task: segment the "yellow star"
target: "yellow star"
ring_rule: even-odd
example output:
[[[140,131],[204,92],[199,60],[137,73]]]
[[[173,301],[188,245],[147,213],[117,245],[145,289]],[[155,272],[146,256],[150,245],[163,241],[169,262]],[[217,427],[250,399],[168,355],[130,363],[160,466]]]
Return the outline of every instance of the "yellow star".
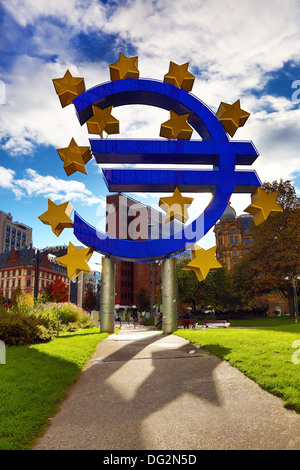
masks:
[[[185,114],[179,115],[170,109],[170,119],[161,125],[160,136],[168,139],[189,140],[191,137],[193,130],[186,121],[188,120],[189,114]]]
[[[114,134],[119,133],[119,121],[111,115],[112,106],[102,109],[96,106],[92,106],[93,112],[93,117],[87,120],[88,133],[93,134],[102,134],[103,130],[105,130],[107,134]]]
[[[193,202],[193,198],[189,197],[183,197],[178,187],[176,187],[173,196],[160,198],[159,203],[159,207],[163,209],[166,213],[165,225],[171,221],[175,218],[183,223],[187,221],[189,217],[187,209],[191,204]]]
[[[57,94],[58,94],[62,107],[69,105],[76,97],[85,91],[85,86],[83,77],[73,77],[68,69],[63,78],[52,79]]]
[[[249,213],[253,216],[255,224],[258,225],[266,220],[270,216],[274,216],[279,213],[283,211],[282,207],[277,203],[278,190],[271,193],[266,193],[262,188],[258,188],[251,196],[252,204],[244,210]]]
[[[110,65],[110,76],[112,81],[121,79],[132,78],[139,78],[138,63],[138,56],[128,58],[120,52],[119,55],[119,61],[116,62]]]
[[[73,211],[73,208],[70,202],[66,202],[59,205],[57,205],[52,201],[48,198],[48,210],[44,213],[39,216],[39,219],[45,224],[51,226],[53,232],[57,237],[60,235],[64,228],[73,228],[73,223],[70,217]]]
[[[214,271],[222,267],[222,266],[215,257],[216,250],[216,246],[209,249],[205,250],[200,247],[196,245],[192,251],[192,260],[185,268],[186,270],[190,270],[195,272],[199,281],[203,281],[206,277],[210,271]]]
[[[233,137],[238,128],[243,126],[247,120],[250,114],[244,110],[241,109],[240,104],[240,100],[238,100],[232,105],[222,102],[221,102],[216,115],[217,118],[221,123],[226,132],[232,137]]]
[[[78,275],[82,272],[91,272],[91,269],[89,267],[88,262],[92,255],[94,251],[89,248],[76,248],[70,241],[69,244],[67,254],[55,259],[62,265],[67,267],[68,275],[69,279],[74,281]]]
[[[78,146],[73,138],[72,138],[70,142],[69,147],[65,148],[57,149],[58,154],[59,154],[61,159],[64,163],[64,168],[67,175],[69,176],[75,172],[79,171],[85,174],[87,174],[86,170],[85,165],[92,157],[92,155],[89,147]]]
[[[189,65],[188,62],[182,65],[176,64],[170,60],[169,71],[164,77],[164,82],[169,83],[175,86],[183,89],[189,92],[192,88],[194,83],[195,77],[187,70]]]

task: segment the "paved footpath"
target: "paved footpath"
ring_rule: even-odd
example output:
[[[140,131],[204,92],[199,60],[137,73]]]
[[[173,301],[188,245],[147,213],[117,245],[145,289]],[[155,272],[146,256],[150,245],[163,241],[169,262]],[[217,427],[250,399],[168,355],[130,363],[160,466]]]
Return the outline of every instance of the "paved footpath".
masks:
[[[172,335],[166,335],[140,327],[135,328],[125,325],[118,335],[111,335],[99,344],[96,352],[87,364],[78,381],[71,388],[68,396],[43,436],[36,443],[34,450],[215,450],[223,449],[232,450],[300,450],[300,415],[290,410],[284,409],[282,400],[264,391],[254,382],[247,378],[235,368],[211,354],[193,346],[185,339]]]

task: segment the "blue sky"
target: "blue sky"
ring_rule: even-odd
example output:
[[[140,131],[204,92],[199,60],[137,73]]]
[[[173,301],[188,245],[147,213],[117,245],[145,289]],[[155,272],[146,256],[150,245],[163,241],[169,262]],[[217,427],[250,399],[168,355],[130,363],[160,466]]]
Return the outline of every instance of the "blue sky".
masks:
[[[84,76],[86,89],[109,80],[109,64],[118,60],[119,51],[128,56],[138,55],[140,77],[161,80],[168,70],[170,60],[179,64],[189,62],[189,69],[196,77],[192,93],[202,100],[215,112],[221,101],[232,103],[239,99],[242,105],[251,115],[246,125],[237,131],[234,140],[252,140],[260,154],[253,167],[263,182],[290,178],[300,194],[300,171],[299,158],[300,136],[300,98],[292,84],[300,78],[300,4],[298,0],[242,0],[173,0],[172,4],[167,0],[98,1],[94,0],[0,0],[0,120],[0,210],[12,213],[14,219],[33,227],[33,244],[38,247],[75,242],[71,229],[65,230],[58,239],[37,217],[47,210],[47,198],[59,203],[70,200],[74,208],[93,225],[101,227],[103,223],[105,198],[108,193],[99,167],[92,159],[87,165],[88,176],[78,172],[67,177],[56,149],[67,146],[73,136],[79,145],[88,145],[86,126],[80,127],[72,104],[62,110],[51,79],[62,77],[68,67],[74,76]],[[120,137],[158,138],[161,123],[169,119],[166,110],[130,106],[115,109],[113,114],[120,122]],[[189,216],[195,218],[206,205],[208,195],[196,197]],[[250,202],[250,195],[235,196],[231,200],[239,215]],[[159,195],[134,194],[134,198],[158,208]],[[214,245],[214,237],[211,232],[199,244],[205,248]]]

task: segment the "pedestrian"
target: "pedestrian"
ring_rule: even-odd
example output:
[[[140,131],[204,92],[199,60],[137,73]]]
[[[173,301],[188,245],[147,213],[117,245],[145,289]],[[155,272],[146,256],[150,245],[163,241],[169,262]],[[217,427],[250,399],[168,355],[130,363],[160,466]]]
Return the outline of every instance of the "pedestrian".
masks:
[[[138,320],[138,315],[136,311],[133,311],[132,315],[133,319],[134,329],[136,328],[136,324],[135,324]]]

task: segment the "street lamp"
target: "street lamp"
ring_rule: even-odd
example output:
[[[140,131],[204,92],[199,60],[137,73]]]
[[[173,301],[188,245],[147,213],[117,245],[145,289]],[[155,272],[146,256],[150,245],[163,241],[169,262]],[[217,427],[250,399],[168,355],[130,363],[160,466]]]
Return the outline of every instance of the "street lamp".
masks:
[[[293,290],[294,300],[295,318],[295,323],[299,322],[298,321],[298,307],[297,290],[297,276],[294,276],[292,279]]]
[[[40,250],[36,249],[34,249],[34,257],[31,261],[36,265],[35,270],[34,292],[34,297],[35,301],[38,297],[39,289],[39,281],[40,263]]]

